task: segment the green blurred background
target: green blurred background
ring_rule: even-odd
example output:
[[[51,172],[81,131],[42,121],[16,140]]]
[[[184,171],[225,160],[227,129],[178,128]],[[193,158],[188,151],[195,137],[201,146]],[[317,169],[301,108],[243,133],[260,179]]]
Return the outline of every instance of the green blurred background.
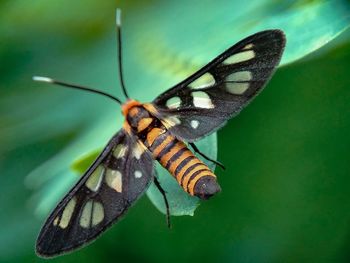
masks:
[[[288,42],[283,63],[266,89],[250,106],[218,132],[218,159],[226,165],[227,171],[216,170],[223,191],[214,198],[200,205],[193,216],[172,217],[173,229],[167,229],[164,217],[145,196],[131,209],[126,217],[91,245],[81,250],[53,260],[57,262],[93,261],[98,262],[286,262],[350,262],[350,154],[350,106],[350,33],[347,29],[350,23],[349,1],[208,1],[99,1],[95,0],[77,1],[12,0],[0,2],[0,168],[1,172],[0,197],[0,262],[42,262],[34,253],[35,239],[45,218],[56,202],[78,179],[70,169],[72,162],[80,156],[101,147],[122,123],[120,108],[101,97],[31,82],[32,75],[45,75],[101,89],[118,95],[115,29],[115,7],[122,7],[125,60],[125,79],[131,95],[143,101],[148,101],[192,72],[240,39],[259,30],[270,28],[281,28],[286,32]],[[215,140],[206,140],[207,147],[215,146]]]

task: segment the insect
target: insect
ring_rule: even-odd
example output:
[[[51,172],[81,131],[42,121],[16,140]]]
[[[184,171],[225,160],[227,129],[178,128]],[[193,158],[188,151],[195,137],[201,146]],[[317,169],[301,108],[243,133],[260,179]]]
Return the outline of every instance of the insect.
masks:
[[[281,58],[285,44],[285,36],[281,30],[268,30],[259,32],[244,39],[231,47],[195,73],[157,97],[152,103],[142,103],[129,98],[124,84],[122,71],[121,28],[120,11],[117,9],[118,59],[120,81],[123,92],[127,99],[123,104],[120,99],[104,92],[43,77],[32,77],[37,81],[41,81],[100,94],[106,96],[120,104],[125,120],[122,128],[112,138],[101,153],[77,183],[58,204],[46,221],[37,239],[36,250],[39,256],[50,257],[74,250],[95,239],[120,218],[137,199],[142,195],[153,180],[163,195],[169,219],[169,207],[165,192],[158,181],[154,171],[154,161],[156,160],[174,176],[179,184],[188,194],[203,199],[207,199],[219,192],[220,188],[215,175],[189,148],[184,142],[188,142],[195,152],[218,165],[223,166],[201,153],[193,142],[217,130],[224,125],[227,120],[236,115],[261,91],[274,72]]]

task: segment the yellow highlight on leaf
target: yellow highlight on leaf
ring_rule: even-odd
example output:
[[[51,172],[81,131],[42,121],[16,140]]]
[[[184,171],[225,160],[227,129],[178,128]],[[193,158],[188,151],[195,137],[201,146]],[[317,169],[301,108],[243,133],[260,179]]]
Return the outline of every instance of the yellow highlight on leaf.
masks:
[[[102,149],[100,150],[93,151],[87,154],[76,160],[72,163],[71,168],[74,172],[76,172],[80,175],[81,175],[86,172],[86,171],[91,165],[98,156],[102,151]]]

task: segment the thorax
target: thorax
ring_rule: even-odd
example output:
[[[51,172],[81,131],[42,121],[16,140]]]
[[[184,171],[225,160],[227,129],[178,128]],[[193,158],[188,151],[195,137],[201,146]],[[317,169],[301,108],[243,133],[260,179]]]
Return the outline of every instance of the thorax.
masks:
[[[148,149],[152,150],[152,146],[157,138],[162,135],[165,134],[169,135],[167,129],[159,119],[155,116],[142,104],[135,101],[130,101],[131,106],[127,108],[123,108],[123,113],[125,116],[125,122],[124,126],[128,131],[130,133],[138,138]]]

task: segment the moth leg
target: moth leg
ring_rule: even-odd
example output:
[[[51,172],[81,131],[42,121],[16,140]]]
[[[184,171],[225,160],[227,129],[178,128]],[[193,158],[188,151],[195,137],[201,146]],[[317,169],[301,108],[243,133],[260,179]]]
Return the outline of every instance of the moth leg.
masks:
[[[166,208],[166,219],[168,228],[171,228],[170,215],[170,211],[169,204],[167,199],[165,190],[161,187],[160,182],[158,180],[157,176],[154,176],[154,182],[156,186],[160,192],[163,196]]]
[[[197,153],[207,160],[214,163],[215,164],[219,166],[224,170],[226,169],[224,165],[223,164],[208,157],[204,154],[201,152],[200,151],[194,143],[189,143],[193,149],[195,153]]]

